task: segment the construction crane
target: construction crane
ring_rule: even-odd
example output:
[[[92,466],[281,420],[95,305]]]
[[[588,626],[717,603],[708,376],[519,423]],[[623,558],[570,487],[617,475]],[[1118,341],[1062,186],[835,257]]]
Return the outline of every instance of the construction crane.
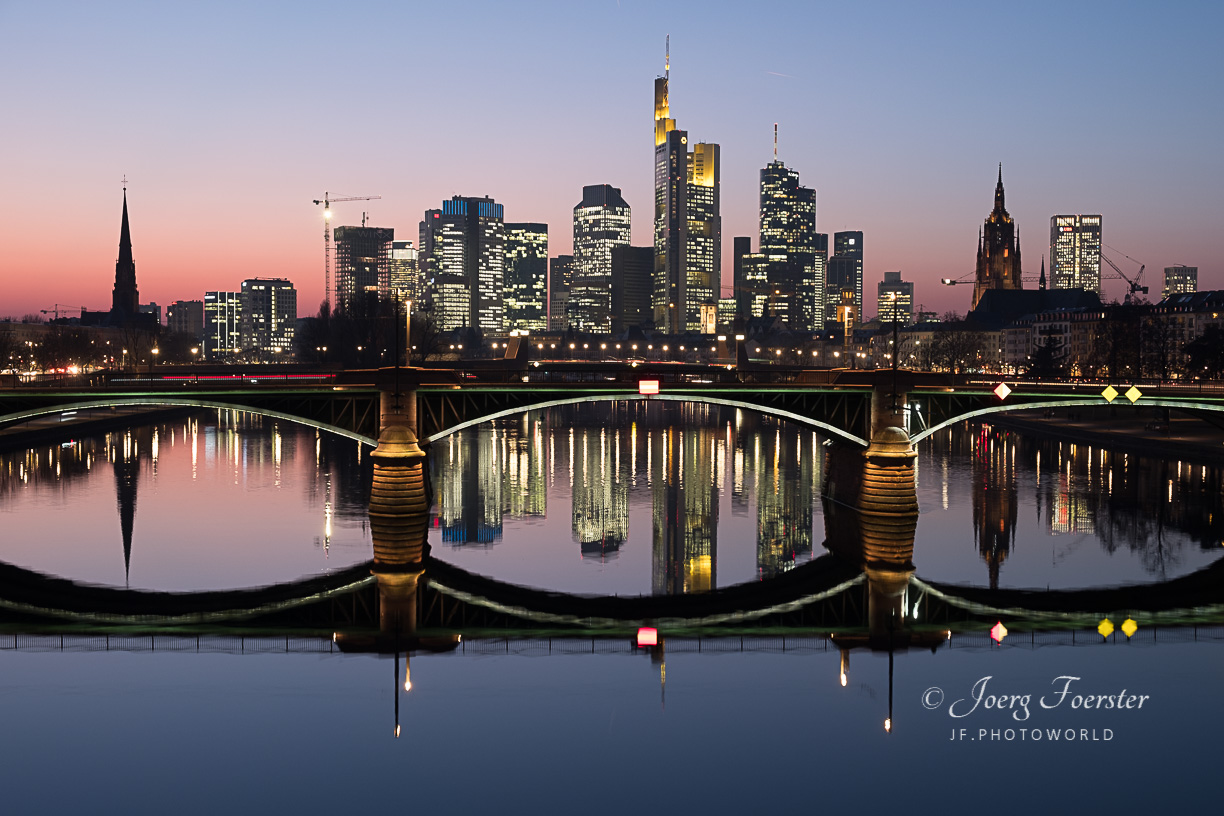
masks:
[[[950,286],[955,285],[971,284],[976,283],[976,272],[971,272],[957,279],[945,278],[941,278],[941,284]],[[1040,277],[1024,276],[1019,279],[1023,282],[1040,282]]]
[[[85,311],[85,307],[76,307],[68,306],[56,303],[53,309],[44,309],[40,310],[41,314],[54,314],[54,319],[58,321],[61,311],[68,312],[70,311],[81,312]]]
[[[355,196],[331,197],[326,191],[323,200],[313,200],[314,205],[323,204],[325,257],[325,281],[324,296],[325,312],[330,313],[331,278],[330,263],[330,250],[331,238],[330,221],[332,214],[330,207],[331,203],[374,200],[381,199],[380,195],[370,196]]]
[[[1146,267],[1141,263],[1139,271],[1133,280],[1123,273],[1121,269],[1102,251],[1099,256],[1118,274],[1111,276],[1102,276],[1104,277],[1123,280],[1128,284],[1129,288],[1126,296],[1126,300],[1130,300],[1131,296],[1137,293],[1148,294],[1149,287],[1141,284],[1142,278]],[[1138,262],[1122,253],[1124,257],[1126,257],[1133,262],[1138,263]]]

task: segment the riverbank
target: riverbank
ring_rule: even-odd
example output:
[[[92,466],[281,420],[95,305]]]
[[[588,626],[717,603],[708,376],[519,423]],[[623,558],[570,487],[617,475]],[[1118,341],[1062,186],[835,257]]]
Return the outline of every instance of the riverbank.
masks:
[[[0,428],[0,450],[9,450],[51,443],[58,443],[85,436],[141,425],[192,412],[199,409],[178,407],[162,408],[143,406],[119,406],[108,408],[95,408],[44,415]]]
[[[998,427],[1080,444],[1087,444],[1117,451],[1164,458],[1175,457],[1188,461],[1211,463],[1224,463],[1224,430],[1200,419],[1173,412],[1167,421],[1147,411],[1141,412],[1130,409],[1115,410],[1105,406],[1099,408],[1066,410],[1061,408],[1050,417],[1041,411],[1025,411],[996,415],[987,422]]]

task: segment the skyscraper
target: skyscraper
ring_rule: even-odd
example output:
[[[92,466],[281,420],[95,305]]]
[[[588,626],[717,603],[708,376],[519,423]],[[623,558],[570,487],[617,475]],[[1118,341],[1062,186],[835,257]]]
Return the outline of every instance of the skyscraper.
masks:
[[[1021,257],[1016,225],[1005,209],[1003,187],[1000,164],[993,211],[985,219],[983,231],[979,235],[975,283],[971,308],[976,308],[985,291],[992,289],[1017,290],[1022,289]]]
[[[652,304],[656,329],[669,333],[702,330],[702,306],[716,307],[721,281],[720,157],[718,144],[697,144],[689,154],[687,132],[676,129],[676,121],[669,116],[669,52],[664,75],[656,78],[654,88],[655,143],[654,164],[655,190],[654,238],[655,256]]]
[[[613,247],[630,245],[631,210],[621,195],[620,189],[605,184],[583,187],[583,199],[573,209],[574,227],[574,259],[573,280],[570,290],[569,308],[573,316],[571,323],[577,329],[599,333],[610,332],[612,291],[611,256]]]
[[[651,299],[651,282],[654,254],[653,247],[615,246],[612,251],[611,258],[612,267],[611,332],[619,334],[631,327],[641,327],[652,320]]]
[[[1176,265],[1164,268],[1164,284],[1162,292],[1162,299],[1174,294],[1185,293],[1193,293],[1197,291],[1197,276],[1198,268],[1181,265]]]
[[[829,321],[837,320],[838,309],[842,305],[845,292],[851,292],[855,315],[862,315],[863,254],[863,231],[846,231],[834,233],[834,253],[828,263],[825,308],[825,318]]]
[[[504,303],[505,307],[504,328],[535,331],[548,329],[547,300],[548,236],[547,225],[542,223],[506,223],[505,228],[505,276]]]
[[[901,271],[884,272],[884,279],[878,284],[877,295],[877,313],[879,321],[883,323],[901,323],[907,325],[913,321],[913,283],[901,280]]]
[[[1102,219],[1100,215],[1056,215],[1051,217],[1050,258],[1050,278],[1054,289],[1079,288],[1101,294],[1101,247]]]
[[[573,279],[574,255],[558,255],[549,261],[549,303],[548,307],[549,329],[553,331],[565,331],[568,327],[568,317],[570,289]]]
[[[293,352],[297,312],[296,291],[291,282],[285,279],[254,278],[243,281],[241,285],[240,336],[242,350],[257,350],[265,354],[284,355]]]
[[[703,319],[703,309],[715,308],[721,295],[721,260],[720,149],[718,144],[697,143],[687,157],[687,234],[688,242],[686,250],[687,282],[685,301],[686,329],[713,333],[711,322]]]
[[[333,232],[335,244],[335,278],[336,296],[333,304],[337,312],[351,315],[364,313],[376,303],[380,278],[390,274],[391,247],[395,231],[390,228],[339,226]]]
[[[759,217],[760,221],[759,254],[764,256],[767,282],[772,296],[785,302],[786,321],[792,329],[817,330],[823,328],[825,316],[822,294],[825,288],[827,237],[816,234],[816,191],[799,185],[799,172],[787,168],[777,157],[777,130],[775,125],[774,160],[760,171]]]
[[[488,197],[479,198],[454,196],[439,209],[427,211],[420,227],[419,259],[440,328],[474,327],[487,332],[502,332],[504,319],[504,268],[505,260],[504,207]],[[461,309],[466,299],[467,313],[460,323]]]
[[[420,274],[418,252],[411,240],[393,240],[391,244],[388,273],[378,281],[379,296],[380,300],[401,302],[406,300],[419,301],[423,294]]]

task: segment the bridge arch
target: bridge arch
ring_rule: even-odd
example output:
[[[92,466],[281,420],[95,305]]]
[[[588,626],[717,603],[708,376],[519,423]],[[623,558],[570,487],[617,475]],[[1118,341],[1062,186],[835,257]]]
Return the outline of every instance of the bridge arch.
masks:
[[[377,446],[377,440],[331,424],[319,422],[298,415],[262,408],[214,400],[177,397],[117,397],[103,399],[83,400],[41,407],[0,415],[0,425],[70,411],[125,406],[179,407],[232,410],[253,413],[326,431],[351,439],[370,447]]]
[[[1109,403],[1102,403],[1100,398],[1083,399],[1079,398],[1008,404],[989,406],[966,412],[945,420],[912,436],[911,443],[916,444],[936,432],[956,424],[982,416],[1015,411],[1069,407],[1100,407]],[[1142,397],[1142,403],[1113,403],[1124,408],[1158,407],[1199,411],[1205,410],[1224,413],[1224,405],[1162,398]]]
[[[471,427],[490,421],[520,414],[530,411],[594,401],[650,401],[694,402],[749,410],[789,421],[799,425],[819,430],[828,435],[835,436],[865,448],[869,445],[866,440],[833,425],[791,412],[742,400],[723,399],[699,394],[673,394],[643,395],[635,393],[614,393],[548,400],[497,411],[475,418],[464,421],[431,435],[422,441],[431,443]]]

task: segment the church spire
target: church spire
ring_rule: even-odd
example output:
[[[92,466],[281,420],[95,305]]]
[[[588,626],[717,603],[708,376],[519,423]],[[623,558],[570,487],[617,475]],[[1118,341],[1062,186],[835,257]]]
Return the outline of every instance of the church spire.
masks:
[[[139,300],[131,242],[125,184],[124,189],[120,239],[112,302],[112,323],[116,325],[126,325],[139,311]]]
[[[1044,258],[1044,253],[1042,256],[1040,276],[1039,277],[1039,290],[1046,290],[1046,276]]]
[[[118,262],[121,264],[133,264],[128,211],[126,197],[126,186],[123,193],[123,202],[121,228],[121,233],[119,241],[119,251]]]
[[[995,212],[1005,212],[1004,199],[1004,191],[1001,171],[1001,161],[999,164],[998,179],[995,194]]]

